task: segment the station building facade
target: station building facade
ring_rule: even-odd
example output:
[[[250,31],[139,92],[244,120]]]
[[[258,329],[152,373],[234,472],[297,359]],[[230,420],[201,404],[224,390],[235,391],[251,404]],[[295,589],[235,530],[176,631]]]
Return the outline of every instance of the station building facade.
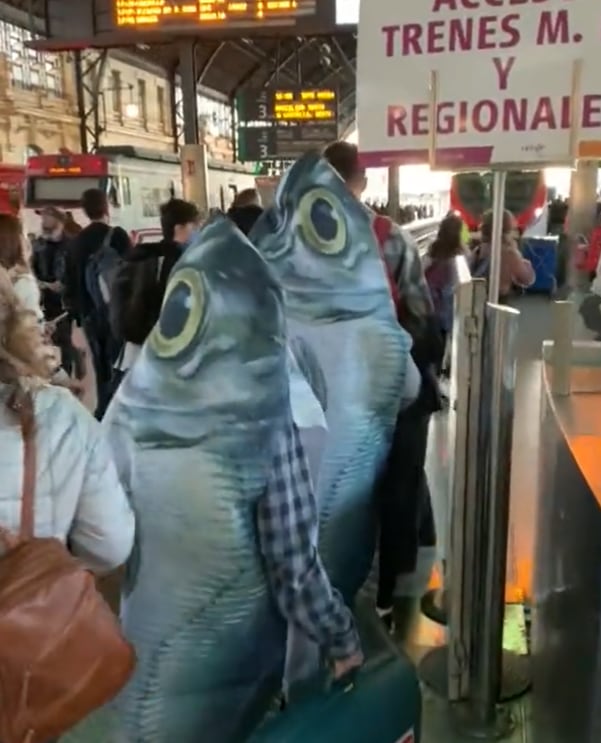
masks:
[[[30,154],[50,153],[65,149],[75,152],[81,151],[74,59],[71,53],[50,54],[28,49],[26,43],[32,39],[31,31],[0,19],[0,162],[22,164]],[[121,52],[109,53],[97,104],[101,126],[100,145],[130,144],[141,147],[174,151],[174,125],[179,128],[181,101],[179,90],[175,92],[175,117],[172,111],[173,104],[167,77],[160,69],[139,63],[136,59]],[[217,93],[203,90],[199,92],[200,131],[212,158],[232,163],[232,114],[229,102]]]

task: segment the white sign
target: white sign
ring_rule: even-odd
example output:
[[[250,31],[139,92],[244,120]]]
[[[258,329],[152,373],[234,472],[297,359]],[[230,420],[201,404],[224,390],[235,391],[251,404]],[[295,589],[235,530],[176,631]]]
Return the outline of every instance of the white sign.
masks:
[[[446,170],[505,164],[566,164],[575,156],[601,158],[601,4],[596,0],[404,0],[362,0],[360,10],[357,81],[357,100],[359,144],[366,166],[427,163],[433,143],[429,133],[432,108],[430,86],[435,72],[436,107],[435,166]],[[575,80],[579,89],[576,106],[572,106]],[[576,128],[572,131],[571,110],[574,108]]]
[[[336,0],[336,23],[340,25],[350,25],[357,24],[359,19],[359,0]]]

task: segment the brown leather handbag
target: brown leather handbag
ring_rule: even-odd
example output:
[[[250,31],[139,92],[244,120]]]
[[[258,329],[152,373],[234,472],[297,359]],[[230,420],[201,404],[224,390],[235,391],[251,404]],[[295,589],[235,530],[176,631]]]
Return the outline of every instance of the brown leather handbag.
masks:
[[[117,619],[96,589],[93,575],[84,569],[58,539],[34,537],[34,498],[36,474],[35,430],[32,398],[25,397],[19,408],[24,444],[24,475],[20,534],[16,536],[0,528],[0,538],[8,551],[0,560],[0,742],[5,743],[43,743],[60,735],[115,696],[130,678],[135,665],[135,651],[122,635]]]

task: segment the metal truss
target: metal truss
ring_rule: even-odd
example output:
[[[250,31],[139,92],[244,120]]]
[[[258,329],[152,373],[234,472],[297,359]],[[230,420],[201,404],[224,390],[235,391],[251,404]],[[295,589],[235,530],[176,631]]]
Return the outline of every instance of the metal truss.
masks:
[[[83,153],[92,152],[99,147],[101,137],[106,128],[103,86],[108,55],[108,50],[96,51],[78,51],[74,52],[74,66],[76,86],[77,106],[80,123],[80,145]]]

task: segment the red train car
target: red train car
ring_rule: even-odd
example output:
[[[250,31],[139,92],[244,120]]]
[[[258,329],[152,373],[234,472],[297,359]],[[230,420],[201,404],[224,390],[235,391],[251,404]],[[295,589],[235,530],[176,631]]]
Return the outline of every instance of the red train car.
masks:
[[[25,166],[4,164],[0,163],[0,213],[5,214],[19,215],[23,202],[24,194],[25,170]]]
[[[514,216],[521,234],[544,236],[547,232],[548,208],[548,198],[544,170],[536,171],[508,171],[506,183],[505,206]],[[450,197],[450,208],[460,215],[472,233],[478,232],[483,214],[493,207],[493,172],[487,172],[468,172],[455,174],[452,178]]]

